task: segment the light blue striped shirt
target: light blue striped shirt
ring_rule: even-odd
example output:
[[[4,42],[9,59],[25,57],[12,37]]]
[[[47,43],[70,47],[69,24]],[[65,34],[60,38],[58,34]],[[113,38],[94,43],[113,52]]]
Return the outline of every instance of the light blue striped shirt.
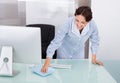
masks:
[[[61,27],[58,31],[56,35],[55,36],[55,37],[51,42],[47,49],[47,57],[53,58],[52,57],[54,54],[55,50],[57,50],[57,58],[62,59],[79,59],[84,58],[84,49],[85,43],[87,40],[89,38],[91,42],[91,50],[92,54],[96,54],[98,50],[99,45],[99,41],[98,30],[96,25],[94,21],[92,20],[86,25],[81,33],[81,35],[78,29],[76,28],[75,21],[75,17],[70,17]]]

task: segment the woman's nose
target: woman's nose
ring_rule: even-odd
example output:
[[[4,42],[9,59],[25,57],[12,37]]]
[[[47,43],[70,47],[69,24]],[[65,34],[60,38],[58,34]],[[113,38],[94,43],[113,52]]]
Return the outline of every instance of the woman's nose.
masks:
[[[79,23],[78,26],[79,27],[81,28],[85,26],[84,25]]]

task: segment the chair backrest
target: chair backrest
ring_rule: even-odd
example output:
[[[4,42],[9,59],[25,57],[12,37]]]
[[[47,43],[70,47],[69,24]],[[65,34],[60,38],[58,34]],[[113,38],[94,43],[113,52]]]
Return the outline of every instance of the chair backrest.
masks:
[[[54,37],[55,33],[55,26],[54,25],[46,24],[30,24],[26,26],[29,27],[37,27],[41,28],[41,34],[42,48],[42,59],[45,59],[46,57],[46,52],[47,48],[51,41]],[[54,60],[56,57],[56,51],[55,54],[53,56]]]

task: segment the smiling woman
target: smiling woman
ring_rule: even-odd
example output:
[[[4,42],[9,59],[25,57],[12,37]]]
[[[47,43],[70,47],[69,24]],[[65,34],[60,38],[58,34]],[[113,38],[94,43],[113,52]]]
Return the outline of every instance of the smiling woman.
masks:
[[[90,8],[88,7],[80,7],[76,10],[75,15],[75,22],[77,26],[77,27],[80,31],[83,30],[83,29],[88,23],[92,18],[92,13]]]
[[[57,54],[57,58],[60,59],[84,59],[85,57],[84,51],[85,43],[88,39],[89,38],[92,44],[91,43],[92,59],[92,63],[100,65],[104,65],[103,64],[102,62],[97,60],[96,58],[97,50],[98,52],[99,42],[99,36],[97,27],[95,23],[92,18],[92,12],[90,8],[91,7],[86,6],[82,6],[77,9],[76,8],[75,15],[76,16],[71,17],[63,24],[58,32],[55,36],[55,37],[51,42],[47,49],[47,58],[45,63],[41,71],[44,72],[46,72],[50,64],[50,59],[52,58],[55,51],[56,49],[58,53]]]

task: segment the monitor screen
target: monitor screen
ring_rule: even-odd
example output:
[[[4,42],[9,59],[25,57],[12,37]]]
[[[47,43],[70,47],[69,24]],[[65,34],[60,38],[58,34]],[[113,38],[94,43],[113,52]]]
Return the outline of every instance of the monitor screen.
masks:
[[[13,62],[28,63],[41,63],[41,32],[40,28],[29,27],[13,26],[0,26],[0,52],[1,54],[1,50],[3,46],[12,46],[13,50]]]

